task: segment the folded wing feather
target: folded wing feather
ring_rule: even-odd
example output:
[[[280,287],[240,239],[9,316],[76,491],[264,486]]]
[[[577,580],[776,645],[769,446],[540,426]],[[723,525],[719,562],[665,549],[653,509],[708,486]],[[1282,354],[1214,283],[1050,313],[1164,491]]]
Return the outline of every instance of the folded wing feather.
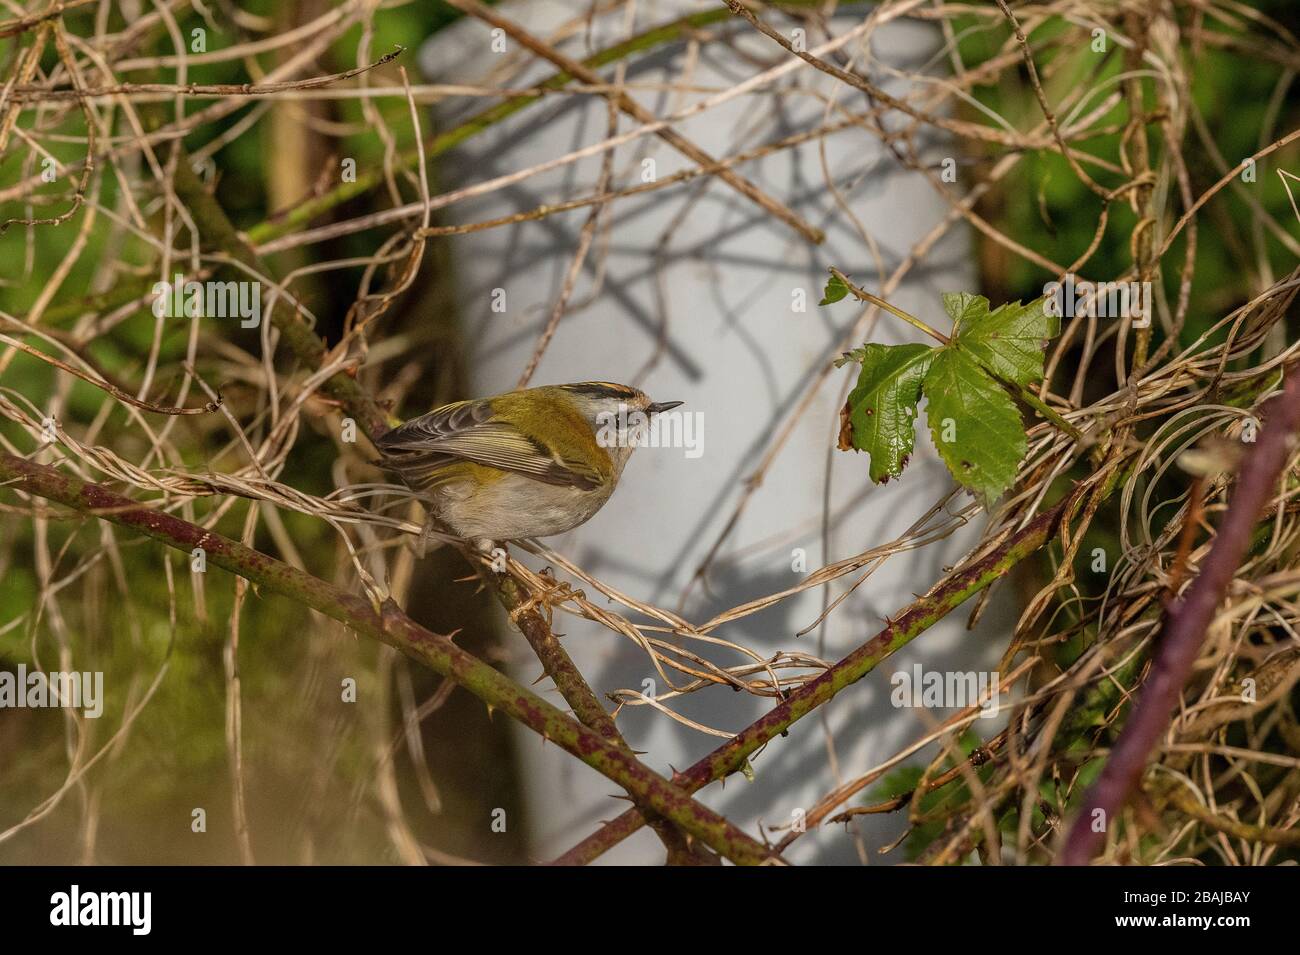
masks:
[[[447,468],[462,460],[522,474],[547,484],[590,490],[600,485],[600,474],[591,466],[550,453],[545,447],[510,424],[494,417],[490,402],[484,398],[450,404],[411,420],[381,436],[376,443],[384,456],[383,465],[398,472],[412,489],[423,490],[439,483]]]

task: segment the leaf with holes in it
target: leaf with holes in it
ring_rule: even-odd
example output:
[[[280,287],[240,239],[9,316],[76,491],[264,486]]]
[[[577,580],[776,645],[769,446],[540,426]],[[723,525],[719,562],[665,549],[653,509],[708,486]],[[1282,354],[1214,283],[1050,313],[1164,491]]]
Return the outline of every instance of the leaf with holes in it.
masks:
[[[870,343],[850,354],[862,365],[857,385],[850,394],[841,414],[840,449],[866,451],[870,454],[869,472],[872,481],[879,483],[900,475],[914,449],[917,406],[922,394],[922,385],[936,351],[923,344],[886,345]]]
[[[928,424],[935,447],[957,481],[973,492],[989,508],[1014,481],[1020,463],[1027,451],[1027,441],[1019,411],[1005,389],[962,349],[948,347],[937,350],[924,381]]]
[[[1047,314],[1044,299],[1038,299],[1026,305],[1007,303],[990,312],[988,298],[963,292],[943,294],[944,307],[953,321],[953,345],[971,354],[979,363],[1002,379],[1016,384],[1027,385],[1042,379],[1044,371],[1044,350],[1047,340],[1059,334],[1059,319]]]

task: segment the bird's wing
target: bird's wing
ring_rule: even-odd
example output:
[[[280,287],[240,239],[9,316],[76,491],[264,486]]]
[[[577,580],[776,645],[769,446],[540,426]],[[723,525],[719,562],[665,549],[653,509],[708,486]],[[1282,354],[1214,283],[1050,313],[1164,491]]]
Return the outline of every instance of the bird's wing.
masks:
[[[458,461],[467,461],[522,474],[544,483],[590,490],[600,485],[601,475],[592,465],[551,453],[542,445],[510,424],[494,417],[490,402],[485,398],[444,406],[407,422],[380,437],[376,443],[385,456],[386,464],[408,477],[408,481],[422,486],[433,483],[438,471]]]

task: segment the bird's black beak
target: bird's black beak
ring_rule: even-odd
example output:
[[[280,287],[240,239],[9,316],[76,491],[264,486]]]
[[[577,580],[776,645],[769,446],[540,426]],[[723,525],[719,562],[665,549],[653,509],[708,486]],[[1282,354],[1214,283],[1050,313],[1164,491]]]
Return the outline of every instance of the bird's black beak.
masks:
[[[647,413],[651,415],[670,410],[685,403],[682,401],[670,401],[668,402],[659,402],[649,404],[646,409]]]

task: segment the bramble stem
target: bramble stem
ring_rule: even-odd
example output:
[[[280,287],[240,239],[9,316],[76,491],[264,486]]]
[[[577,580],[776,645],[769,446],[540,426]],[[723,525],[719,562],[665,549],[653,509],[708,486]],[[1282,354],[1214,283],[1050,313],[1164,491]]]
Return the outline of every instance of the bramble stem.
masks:
[[[533,649],[547,674],[581,723],[631,755],[632,751],[619,731],[612,716],[606,711],[541,612],[529,603],[519,584],[512,576],[494,574],[493,586],[502,605],[512,613],[512,618]],[[668,865],[694,865],[717,864],[717,857],[701,850],[698,844],[693,845],[668,821],[652,811],[645,810],[646,821],[655,831],[668,853]]]
[[[58,470],[0,451],[0,479],[9,489],[53,501],[151,538],[188,554],[201,547],[208,562],[338,621],[355,632],[390,645],[461,686],[492,707],[503,712],[553,742],[626,790],[628,794],[736,864],[759,864],[780,859],[773,852],[648,768],[627,752],[439,634],[418,625],[389,598],[381,606],[244,545],[163,512],[153,510],[97,484],[81,481]]]
[[[995,375],[1006,384],[1012,384],[1017,390],[1018,396],[1058,428],[1076,440],[1082,440],[1083,434],[1078,429],[1047,404],[1031,389],[1023,385],[1008,382]],[[984,365],[986,371],[993,372]]]
[[[930,326],[918,318],[893,305],[885,300],[853,284],[842,271],[833,267],[829,271],[843,283],[855,297],[885,310],[915,327],[944,345],[948,345],[952,342],[947,336]]]
[[[1292,450],[1292,438],[1300,429],[1300,374],[1293,370],[1286,380],[1283,393],[1269,402],[1265,424],[1251,454],[1244,456],[1226,512],[1199,573],[1183,597],[1169,612],[1155,651],[1151,669],[1101,773],[1072,824],[1056,862],[1063,865],[1087,865],[1139,783],[1151,753],[1167,731],[1172,714],[1199,655],[1206,631],[1223,601],[1249,545],[1253,529],[1274,493]],[[1103,832],[1095,831],[1094,820],[1102,820]]]
[[[1064,499],[979,560],[955,570],[927,594],[913,602],[874,637],[812,681],[790,694],[782,703],[682,773],[676,774],[672,780],[690,794],[739,770],[753,754],[798,721],[871,672],[876,666],[980,591],[1005,575],[1010,569],[1052,539],[1061,520],[1072,515],[1090,487],[1081,483]],[[639,812],[630,809],[552,862],[556,865],[586,865],[640,828],[642,821]],[[1105,495],[1112,485],[1104,486],[1098,492]]]

